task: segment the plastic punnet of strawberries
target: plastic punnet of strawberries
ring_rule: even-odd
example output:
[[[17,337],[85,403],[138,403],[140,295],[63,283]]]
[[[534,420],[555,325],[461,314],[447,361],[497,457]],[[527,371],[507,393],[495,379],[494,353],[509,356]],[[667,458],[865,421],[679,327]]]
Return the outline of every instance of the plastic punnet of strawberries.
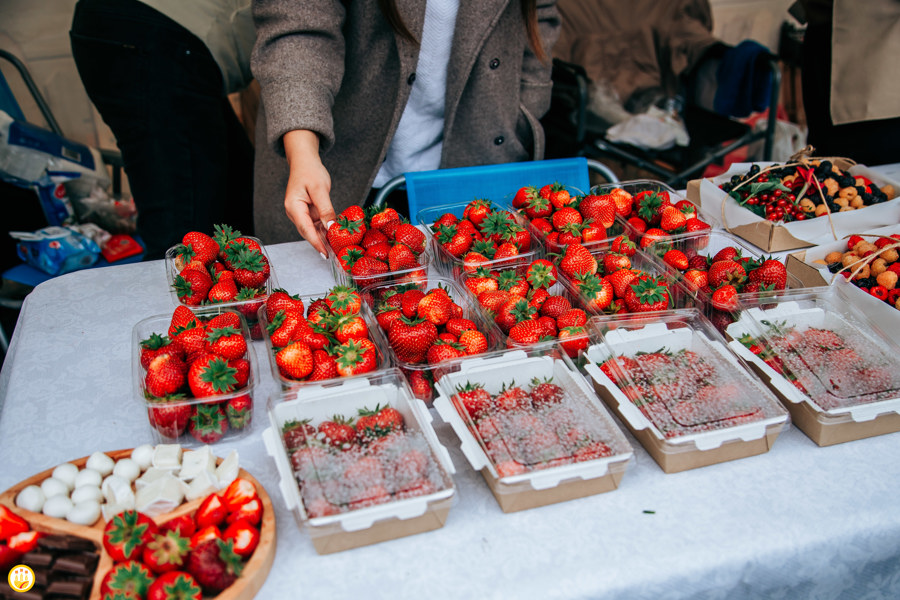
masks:
[[[708,299],[714,308],[727,311],[736,309],[739,294],[782,290],[786,288],[788,275],[785,265],[777,258],[770,256],[755,257],[743,255],[741,249],[734,246],[726,246],[711,255],[701,253],[689,245],[685,245],[683,250],[678,248],[678,244],[661,239],[650,247],[650,252],[661,257],[664,263],[681,274],[681,278],[690,290],[699,292]]]
[[[505,383],[497,393],[488,392],[482,383],[469,381],[457,386],[452,401],[456,409],[493,464],[499,477],[506,477],[543,469],[613,456],[619,452],[613,437],[605,425],[581,398],[565,387],[558,384],[551,377],[544,379],[535,378],[521,385],[514,380]]]
[[[527,265],[498,269],[480,268],[468,273],[462,283],[507,337],[506,347],[519,347],[532,345],[544,341],[558,339],[568,356],[575,357],[588,345],[586,327],[589,316],[586,311],[578,306],[575,297],[558,279],[556,265],[545,259],[536,259]]]
[[[402,277],[411,280],[426,278],[426,270],[424,264],[427,238],[421,230],[404,219],[395,209],[388,207],[372,210],[368,213],[359,205],[352,205],[341,212],[326,231],[326,238],[341,270],[352,277],[357,283],[364,282],[368,285],[402,272]]]
[[[265,252],[257,239],[246,236],[226,225],[216,225],[213,237],[198,231],[190,231],[182,238],[182,243],[169,249],[166,256],[173,274],[172,283],[173,289],[180,302],[188,306],[196,306],[237,302],[236,307],[251,323],[256,317],[256,312],[264,299],[271,274],[271,268]]]
[[[229,432],[244,432],[251,422],[253,402],[252,393],[240,393],[251,384],[251,364],[241,318],[235,311],[226,311],[211,317],[199,316],[184,306],[176,306],[166,333],[156,332],[140,342],[139,359],[143,376],[142,383],[150,424],[161,437],[167,440],[177,439],[186,432],[200,443],[208,444],[218,442]]]
[[[448,487],[447,475],[436,460],[427,440],[422,433],[408,426],[401,412],[394,407],[380,405],[373,408],[363,407],[354,415],[337,415],[315,423],[308,419],[283,422],[281,433],[285,448],[297,479],[307,516],[314,518],[338,514],[402,499],[428,495]]]
[[[102,598],[135,597],[157,600],[176,598],[195,600],[218,595],[237,581],[260,542],[260,525],[263,514],[262,504],[252,482],[238,477],[220,494],[210,494],[194,513],[178,516],[158,524],[150,517],[135,510],[126,510],[112,517],[105,526],[102,542],[113,563],[101,582],[100,593]]]
[[[524,186],[517,191],[512,200],[512,206],[527,219],[538,237],[543,240],[550,252],[557,252],[563,247],[571,243],[591,244],[598,243],[623,231],[623,227],[615,219],[617,209],[613,198],[606,195],[588,194],[584,195],[572,194],[566,186],[558,181],[538,188],[534,186]]]
[[[676,298],[670,275],[658,271],[659,267],[652,266],[646,255],[637,252],[632,245],[624,244],[626,238],[621,236],[619,245],[614,241],[609,251],[592,251],[580,244],[570,244],[559,259],[558,266],[559,271],[577,292],[583,308],[597,314],[639,313],[666,310],[674,308]]]
[[[378,350],[370,334],[368,321],[363,317],[362,300],[359,291],[352,287],[338,285],[331,288],[320,298],[314,299],[306,307],[303,299],[278,288],[270,294],[265,303],[266,334],[271,344],[274,363],[282,378],[292,381],[320,381],[370,372],[378,368],[380,361]]]
[[[760,337],[749,334],[740,335],[739,340],[777,373],[789,381],[823,410],[830,410],[895,398],[900,394],[900,363],[895,356],[858,330],[844,321],[834,318],[828,325],[814,326],[793,325],[783,321],[760,320],[765,329]]]
[[[513,213],[496,205],[489,200],[476,198],[466,204],[460,217],[450,211],[441,214],[429,227],[437,246],[456,263],[461,263],[463,271],[487,264],[495,264],[532,252],[532,238],[526,227],[522,225]]]

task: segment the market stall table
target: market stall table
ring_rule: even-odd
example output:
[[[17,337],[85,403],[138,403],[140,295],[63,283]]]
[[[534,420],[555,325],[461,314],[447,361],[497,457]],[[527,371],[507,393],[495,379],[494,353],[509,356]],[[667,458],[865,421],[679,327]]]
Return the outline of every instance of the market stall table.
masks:
[[[592,598],[596,599],[763,598],[900,598],[900,433],[820,449],[796,428],[785,431],[767,454],[675,474],[665,474],[632,437],[636,456],[616,491],[512,514],[503,513],[482,478],[468,466],[451,429],[433,412],[439,437],[448,446],[457,469],[458,500],[441,530],[321,557],[281,500],[275,467],[265,450],[260,435],[267,425],[264,399],[278,388],[269,371],[262,367],[257,409],[250,436],[213,447],[219,455],[236,447],[242,464],[271,494],[277,515],[278,541],[274,566],[258,597],[363,598]],[[151,440],[144,407],[134,396],[131,377],[131,330],[136,321],[173,310],[162,261],[75,272],[41,284],[27,297],[0,378],[0,491],[55,464],[93,453],[131,447]],[[312,293],[332,286],[329,266],[304,241],[267,247],[281,286],[294,293]],[[263,366],[265,345],[253,343]]]

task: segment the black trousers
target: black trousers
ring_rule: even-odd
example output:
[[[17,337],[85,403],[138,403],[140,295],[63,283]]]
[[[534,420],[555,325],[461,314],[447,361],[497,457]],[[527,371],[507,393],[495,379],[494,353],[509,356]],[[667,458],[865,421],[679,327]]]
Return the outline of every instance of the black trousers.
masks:
[[[76,6],[70,36],[74,59],[87,93],[116,138],[138,211],[138,233],[147,245],[146,260],[162,258],[167,248],[178,243],[187,231],[196,230],[211,234],[216,223],[229,224],[245,234],[253,234],[252,197],[253,147],[227,99],[220,70],[203,41],[161,13],[136,0],[79,0]]]

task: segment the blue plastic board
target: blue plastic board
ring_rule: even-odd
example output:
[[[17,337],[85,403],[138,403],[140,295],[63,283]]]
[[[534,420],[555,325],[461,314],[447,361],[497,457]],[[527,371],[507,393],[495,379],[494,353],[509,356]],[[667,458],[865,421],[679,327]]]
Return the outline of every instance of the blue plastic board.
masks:
[[[410,217],[414,218],[420,210],[435,206],[465,202],[478,198],[509,204],[518,189],[526,185],[539,186],[559,182],[587,194],[590,187],[589,174],[586,157],[571,158],[436,170],[405,173]]]

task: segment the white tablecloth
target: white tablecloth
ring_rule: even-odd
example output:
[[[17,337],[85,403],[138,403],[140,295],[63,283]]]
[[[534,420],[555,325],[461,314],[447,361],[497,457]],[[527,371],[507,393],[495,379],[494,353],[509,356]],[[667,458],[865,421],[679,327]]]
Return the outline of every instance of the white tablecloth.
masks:
[[[512,514],[503,514],[481,477],[466,463],[451,429],[435,414],[436,430],[455,460],[458,496],[444,529],[327,556],[316,555],[307,533],[300,529],[279,496],[275,466],[266,454],[259,434],[267,426],[264,399],[277,388],[265,362],[261,363],[262,382],[251,434],[239,441],[215,446],[218,454],[237,447],[242,466],[260,480],[272,497],[278,521],[277,556],[259,598],[582,598],[623,600],[648,599],[900,599],[900,433],[821,449],[794,427],[782,434],[768,454],[676,474],[665,474],[631,437],[636,452],[618,491]],[[0,491],[36,472],[95,451],[132,447],[151,440],[146,415],[132,393],[130,331],[139,319],[172,311],[162,261],[75,272],[41,284],[27,297],[0,378]],[[268,247],[280,285],[292,293],[325,290],[333,284],[327,264],[304,242]],[[263,342],[254,343],[258,357],[265,361]]]

